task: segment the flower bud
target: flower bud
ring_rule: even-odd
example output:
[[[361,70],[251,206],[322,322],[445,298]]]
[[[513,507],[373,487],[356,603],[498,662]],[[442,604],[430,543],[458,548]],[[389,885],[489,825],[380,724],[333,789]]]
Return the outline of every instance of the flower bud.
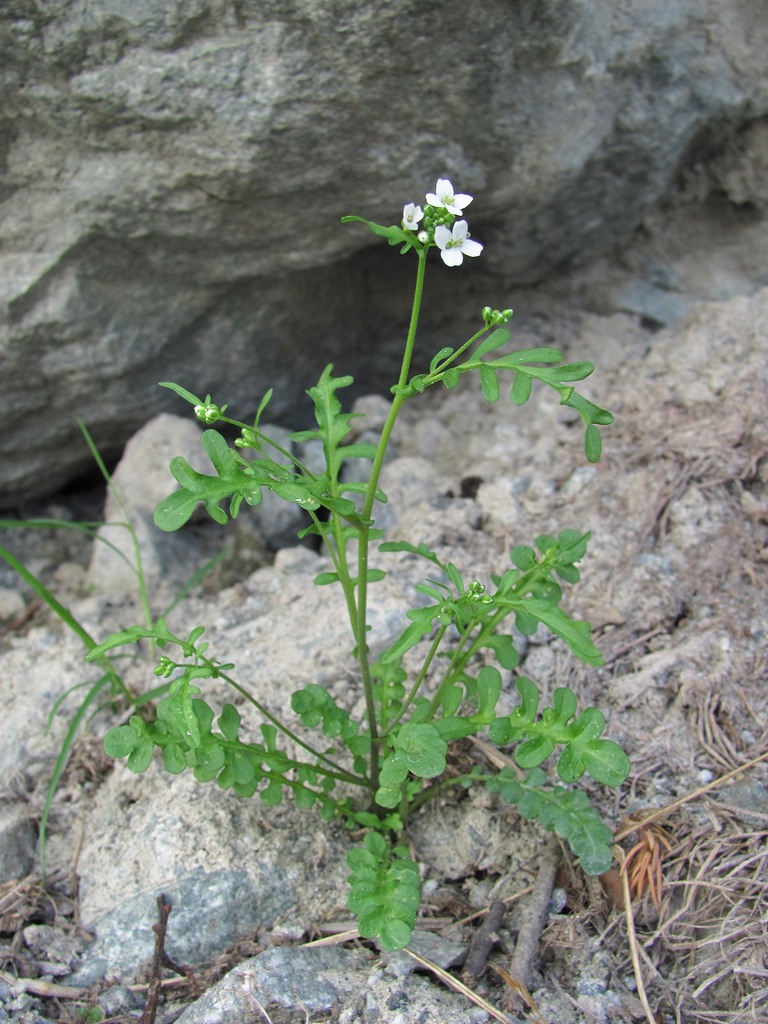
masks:
[[[195,406],[194,411],[197,418],[208,425],[211,425],[219,421],[222,417],[222,410],[214,403],[208,401],[204,404]]]
[[[502,311],[487,306],[482,309],[483,319],[486,327],[496,326],[500,324],[506,324],[513,315],[513,309],[506,309]]]

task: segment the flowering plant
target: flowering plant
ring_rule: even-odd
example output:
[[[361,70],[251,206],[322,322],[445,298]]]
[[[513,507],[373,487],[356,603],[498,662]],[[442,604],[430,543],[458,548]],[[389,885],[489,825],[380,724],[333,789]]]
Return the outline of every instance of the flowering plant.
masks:
[[[307,524],[299,536],[319,538],[334,568],[315,577],[314,584],[341,588],[366,708],[360,721],[315,683],[293,692],[290,707],[304,731],[299,732],[234,679],[233,666],[213,656],[199,626],[183,637],[170,632],[164,620],[115,634],[89,654],[89,658],[148,636],[164,651],[154,672],[172,682],[153,722],[136,715],[106,734],[105,749],[138,773],[147,768],[157,747],[170,773],[192,768],[197,778],[274,805],[289,791],[299,806],[339,816],[365,836],[349,855],[350,909],[357,914],[359,934],[393,951],[409,943],[420,907],[419,870],[406,845],[409,819],[421,804],[447,787],[482,785],[567,840],[587,873],[602,873],[611,863],[611,834],[582,791],[568,788],[587,772],[599,783],[616,786],[628,775],[629,761],[617,743],[602,737],[606,719],[595,707],[577,711],[577,697],[567,686],[555,689],[551,706],[539,711],[540,692],[531,680],[517,672],[519,639],[544,625],[588,665],[603,663],[585,622],[573,619],[561,606],[563,585],[576,583],[589,537],[572,528],[511,548],[509,565],[487,583],[468,579],[424,543],[385,540],[376,525],[376,507],[386,499],[379,485],[392,431],[403,406],[436,383],[453,390],[464,374],[479,373],[485,399],[497,402],[502,378],[511,376],[510,400],[525,404],[536,381],[554,389],[584,422],[586,458],[596,462],[601,452],[600,427],[612,422],[612,415],[578,394],[574,385],[594,371],[591,362],[564,363],[558,349],[538,348],[502,353],[511,336],[507,324],[513,311],[483,308],[480,329],[459,347],[442,347],[421,372],[411,372],[428,252],[435,247],[449,268],[481,254],[483,246],[471,237],[463,214],[473,197],[455,192],[449,179],[439,179],[423,206],[407,202],[399,225],[385,226],[352,215],[341,219],[365,224],[376,235],[418,257],[410,323],[388,416],[376,443],[349,442],[351,414],[343,412],[338,393],[353,382],[328,366],[308,393],[314,404],[316,428],[292,434],[293,441],[321,443],[326,467],[316,472],[261,429],[260,420],[272,394],[265,393],[250,424],[229,418],[225,407],[173,383],[164,384],[193,406],[195,414],[208,428],[200,438],[215,473],[198,473],[182,458],[173,458],[170,469],[180,487],[158,506],[154,521],[163,530],[181,529],[199,503],[221,524],[238,515],[243,504],[257,506],[266,490],[307,510]],[[370,589],[385,573],[368,565],[372,542],[383,552],[406,552],[423,560],[430,577],[415,588],[421,596],[383,654],[373,661],[367,641]],[[498,746],[513,746],[518,771],[492,772],[480,765],[445,775],[453,742],[485,732]],[[262,743],[240,738],[241,711],[228,702],[216,713],[203,696],[204,682],[223,679],[262,716]],[[521,702],[510,714],[496,714],[500,693],[512,681]],[[556,772],[564,785],[550,783],[541,766],[558,749]],[[370,463],[365,479],[350,479],[349,461]],[[232,447],[213,426],[232,425],[240,432]],[[291,741],[300,756],[280,748],[281,736]]]

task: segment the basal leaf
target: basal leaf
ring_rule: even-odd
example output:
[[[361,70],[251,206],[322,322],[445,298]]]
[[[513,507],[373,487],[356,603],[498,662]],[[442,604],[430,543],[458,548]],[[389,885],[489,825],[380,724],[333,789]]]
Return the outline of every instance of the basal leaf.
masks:
[[[107,755],[114,758],[120,758],[127,757],[136,747],[140,743],[142,738],[131,725],[127,724],[110,729],[104,736],[104,748]]]

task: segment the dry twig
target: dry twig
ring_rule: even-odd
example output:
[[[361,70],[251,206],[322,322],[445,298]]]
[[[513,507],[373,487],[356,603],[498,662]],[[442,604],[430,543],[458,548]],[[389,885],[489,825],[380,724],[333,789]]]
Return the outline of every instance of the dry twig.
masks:
[[[518,939],[509,967],[509,974],[527,990],[531,987],[531,977],[542,931],[546,922],[559,859],[559,845],[551,839],[543,852],[538,873],[534,882],[531,894],[521,907]]]
[[[491,904],[480,926],[473,934],[464,967],[464,976],[470,984],[477,984],[484,971],[491,950],[498,939],[497,933],[503,921],[505,910],[505,906],[503,901],[496,899]]]

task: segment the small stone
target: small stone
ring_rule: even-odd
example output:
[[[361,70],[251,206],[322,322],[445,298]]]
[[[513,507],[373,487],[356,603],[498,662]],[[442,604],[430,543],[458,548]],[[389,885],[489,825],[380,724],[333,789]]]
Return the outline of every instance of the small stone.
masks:
[[[31,872],[35,862],[36,829],[30,817],[22,806],[5,802],[0,804],[0,882],[23,878]]]

